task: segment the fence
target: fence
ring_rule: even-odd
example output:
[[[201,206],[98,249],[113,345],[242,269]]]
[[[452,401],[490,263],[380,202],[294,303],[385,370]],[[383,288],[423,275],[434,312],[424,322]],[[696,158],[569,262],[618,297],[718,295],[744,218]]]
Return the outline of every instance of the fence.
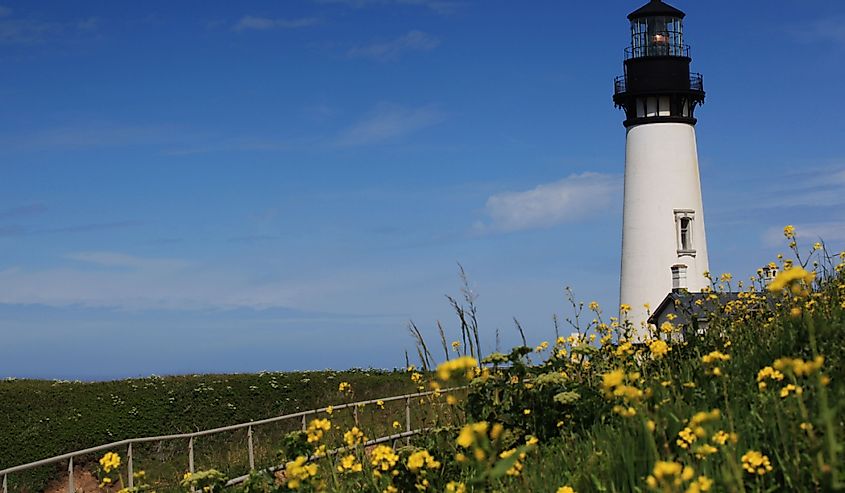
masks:
[[[328,407],[316,409],[211,429],[187,433],[127,439],[71,452],[37,461],[0,470],[2,478],[2,493],[8,493],[8,478],[10,474],[64,461],[68,461],[68,476],[67,493],[75,493],[74,476],[74,458],[88,454],[125,447],[128,479],[128,487],[134,487],[133,466],[133,444],[179,440],[187,440],[188,467],[190,472],[195,472],[194,463],[194,446],[196,438],[247,428],[247,447],[250,471],[255,471],[253,433],[254,427],[300,418],[303,432],[307,428],[307,417],[327,412]],[[411,429],[411,400],[437,394],[447,393],[462,389],[465,387],[454,387],[435,391],[428,391],[330,406],[334,410],[352,408],[356,425],[358,421],[358,409],[369,404],[384,403],[405,400],[405,428],[404,432],[373,439],[365,443],[366,446],[412,437],[425,429]],[[248,476],[241,476],[229,481],[230,486],[244,481]],[[277,468],[269,468],[271,472]]]

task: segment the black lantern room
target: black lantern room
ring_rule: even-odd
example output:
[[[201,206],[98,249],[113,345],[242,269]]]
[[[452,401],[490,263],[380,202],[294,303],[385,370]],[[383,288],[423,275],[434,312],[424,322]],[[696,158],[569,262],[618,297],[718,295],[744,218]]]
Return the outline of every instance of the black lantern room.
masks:
[[[677,122],[695,124],[694,112],[696,105],[702,104],[705,96],[701,74],[690,72],[690,48],[683,41],[683,12],[658,0],[652,0],[647,4],[628,15],[631,25],[631,45],[625,49],[624,74],[615,79],[613,100],[616,106],[625,110],[626,115],[625,126],[630,127],[639,124],[661,122]]]

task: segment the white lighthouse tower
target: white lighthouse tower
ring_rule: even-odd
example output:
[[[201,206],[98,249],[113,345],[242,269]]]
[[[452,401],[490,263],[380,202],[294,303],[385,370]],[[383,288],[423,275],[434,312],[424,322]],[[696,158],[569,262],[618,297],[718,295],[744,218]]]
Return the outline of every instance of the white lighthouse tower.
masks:
[[[699,291],[710,284],[703,274],[709,270],[696,143],[694,109],[705,100],[701,74],[690,73],[690,51],[683,39],[683,12],[658,0],[652,0],[628,16],[631,24],[631,45],[625,50],[624,75],[615,79],[614,104],[625,111],[626,151],[620,301],[632,308],[626,317],[639,329],[648,317],[646,303],[653,309],[673,290]]]

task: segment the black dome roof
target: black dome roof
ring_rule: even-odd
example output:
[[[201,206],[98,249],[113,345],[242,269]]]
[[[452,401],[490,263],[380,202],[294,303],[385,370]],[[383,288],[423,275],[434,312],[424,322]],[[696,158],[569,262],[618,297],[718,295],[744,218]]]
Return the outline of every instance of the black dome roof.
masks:
[[[667,16],[671,17],[684,18],[685,14],[680,10],[662,2],[661,0],[651,0],[649,3],[641,7],[628,15],[628,19],[631,20],[644,17],[661,16]]]

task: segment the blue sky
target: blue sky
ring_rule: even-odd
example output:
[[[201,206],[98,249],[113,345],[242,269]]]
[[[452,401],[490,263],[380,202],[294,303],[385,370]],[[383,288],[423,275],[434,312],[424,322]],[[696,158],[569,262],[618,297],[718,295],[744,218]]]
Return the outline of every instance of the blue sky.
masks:
[[[622,51],[629,39],[626,15],[642,1],[591,2],[468,0],[292,0],[283,2],[0,2],[0,333],[0,376],[92,379],[154,374],[401,366],[412,345],[405,326],[412,318],[434,342],[437,319],[454,335],[458,327],[443,294],[460,294],[457,262],[464,264],[478,297],[485,348],[492,349],[497,328],[506,347],[518,341],[511,317],[519,318],[534,343],[553,336],[552,314],[569,315],[562,288],[572,285],[578,297],[612,309],[618,301],[624,129],[611,101],[613,77],[622,72]],[[784,249],[780,229],[791,222],[809,243],[821,235],[836,251],[845,244],[845,153],[842,149],[842,83],[845,73],[845,3],[824,1],[678,1],[673,4],[687,12],[686,39],[692,46],[693,70],[703,72],[707,97],[697,128],[711,269],[744,278]]]

